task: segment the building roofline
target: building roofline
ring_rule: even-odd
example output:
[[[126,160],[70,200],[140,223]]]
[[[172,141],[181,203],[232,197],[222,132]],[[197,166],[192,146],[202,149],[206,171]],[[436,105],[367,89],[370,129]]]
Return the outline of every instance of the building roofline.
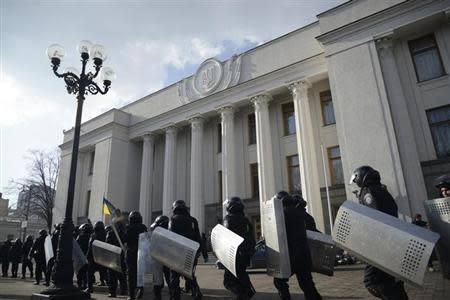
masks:
[[[349,5],[349,4],[354,2],[354,0],[348,0],[348,1],[331,8],[320,13],[315,16],[318,18],[322,16],[332,12],[341,8],[344,6]]]

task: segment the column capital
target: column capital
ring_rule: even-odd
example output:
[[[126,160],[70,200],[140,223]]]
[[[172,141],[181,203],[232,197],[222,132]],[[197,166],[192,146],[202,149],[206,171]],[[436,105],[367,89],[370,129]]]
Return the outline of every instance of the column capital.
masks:
[[[201,115],[198,115],[193,117],[188,120],[191,125],[192,130],[195,131],[203,128],[203,124],[205,120]]]
[[[250,99],[251,102],[254,106],[255,110],[259,110],[263,108],[267,108],[268,107],[268,103],[272,100],[272,97],[270,95],[266,94],[258,94],[260,95],[252,96]]]
[[[154,140],[155,136],[156,135],[152,132],[151,132],[147,131],[149,132],[144,132],[141,136],[144,141],[147,141]]]
[[[170,124],[164,128],[164,130],[166,133],[167,134],[172,134],[177,132],[178,128],[175,124]]]
[[[377,37],[373,40],[375,40],[376,47],[378,51],[381,55],[388,55],[393,56],[394,42],[393,36],[393,32],[389,32]]]
[[[301,96],[306,95],[308,91],[312,86],[312,85],[309,80],[305,79],[306,80],[302,80],[291,83],[288,86],[288,88],[294,96]]]
[[[232,106],[223,106],[225,107],[221,107],[217,109],[217,112],[221,114],[221,115],[228,114],[233,114],[235,112],[235,108]]]

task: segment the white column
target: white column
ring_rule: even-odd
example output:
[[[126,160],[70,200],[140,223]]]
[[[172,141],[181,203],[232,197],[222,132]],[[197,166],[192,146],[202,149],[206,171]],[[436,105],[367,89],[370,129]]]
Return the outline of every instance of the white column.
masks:
[[[176,157],[177,133],[177,127],[172,125],[166,128],[165,152],[164,167],[163,195],[163,214],[169,216],[171,215],[173,201],[175,201],[175,190],[176,188],[175,183]]]
[[[271,127],[269,117],[269,101],[271,100],[270,96],[263,94],[251,98],[251,102],[253,103],[255,111],[256,128],[257,150],[258,171],[259,187],[259,198],[261,203],[264,201],[268,200],[274,196],[276,192],[275,187],[275,179],[271,131]]]
[[[236,177],[235,154],[234,131],[234,109],[230,106],[219,109],[221,116],[222,150],[222,180],[223,200],[225,201],[230,198],[236,195]]]
[[[191,157],[190,182],[191,186],[190,191],[190,214],[198,220],[200,233],[204,233],[204,221],[205,223],[204,210],[203,185],[203,166],[202,162],[203,158],[203,127],[204,119],[201,117],[195,117],[190,119],[191,129]]]
[[[141,168],[140,192],[139,211],[141,212],[144,224],[149,225],[152,220],[152,193],[153,171],[154,140],[154,135],[150,133],[143,135],[142,167]]]
[[[295,112],[296,130],[296,134],[298,147],[301,179],[302,195],[308,203],[308,208],[313,216],[319,229],[323,232],[325,228],[323,208],[320,191],[320,184],[318,171],[319,165],[317,157],[313,133],[313,126],[311,116],[311,112],[308,95],[308,91],[311,87],[311,84],[305,80],[288,85],[291,91],[293,96]]]

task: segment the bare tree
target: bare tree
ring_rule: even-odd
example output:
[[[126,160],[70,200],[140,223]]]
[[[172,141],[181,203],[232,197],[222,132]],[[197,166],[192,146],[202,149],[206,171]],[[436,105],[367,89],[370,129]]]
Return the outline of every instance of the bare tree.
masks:
[[[24,178],[12,181],[11,186],[18,191],[27,192],[27,201],[29,201],[29,209],[25,206],[19,207],[21,216],[28,217],[34,214],[45,220],[46,223],[49,230],[51,229],[53,218],[53,210],[57,183],[59,171],[60,156],[59,149],[53,151],[37,150],[29,150],[26,158],[28,161],[28,175]]]

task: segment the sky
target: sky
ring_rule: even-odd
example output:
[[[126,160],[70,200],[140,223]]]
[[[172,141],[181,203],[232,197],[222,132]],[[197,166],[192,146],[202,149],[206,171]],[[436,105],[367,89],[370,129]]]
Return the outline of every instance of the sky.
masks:
[[[317,14],[345,2],[344,0],[118,0],[0,0],[0,191],[14,203],[18,196],[6,190],[11,180],[27,177],[27,151],[31,149],[53,150],[62,143],[63,131],[72,127],[75,120],[76,107],[75,96],[67,94],[63,80],[55,77],[45,51],[48,46],[55,43],[62,45],[66,50],[66,56],[61,64],[60,71],[68,67],[81,68],[80,57],[76,49],[78,41],[85,40],[104,45],[108,56],[103,65],[112,67],[118,75],[107,95],[88,96],[84,104],[82,121],[86,121],[112,108],[118,108],[191,75],[204,60],[213,57],[224,60],[315,21]]]

